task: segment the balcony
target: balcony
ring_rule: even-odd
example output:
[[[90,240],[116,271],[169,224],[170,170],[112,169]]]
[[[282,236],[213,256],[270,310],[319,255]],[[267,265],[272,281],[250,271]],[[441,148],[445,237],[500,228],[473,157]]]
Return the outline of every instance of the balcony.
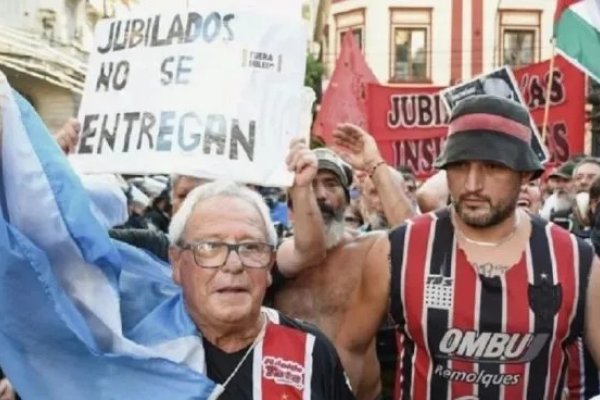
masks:
[[[87,52],[75,43],[67,44],[55,42],[51,37],[46,37],[42,34],[29,32],[25,30],[0,26],[0,66],[6,67],[28,75],[34,76],[50,83],[67,89],[78,94],[82,94],[87,68]]]

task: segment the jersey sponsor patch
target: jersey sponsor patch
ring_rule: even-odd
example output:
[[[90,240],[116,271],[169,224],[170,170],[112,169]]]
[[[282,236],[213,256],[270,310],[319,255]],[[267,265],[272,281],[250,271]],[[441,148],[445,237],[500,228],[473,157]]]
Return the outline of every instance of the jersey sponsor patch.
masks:
[[[280,385],[286,385],[294,387],[299,390],[303,390],[304,386],[304,367],[296,362],[284,360],[282,358],[267,356],[262,361],[263,378],[271,380]]]
[[[531,309],[536,315],[540,317],[547,327],[551,327],[555,316],[558,312],[562,303],[563,292],[561,283],[552,284],[544,274],[542,274],[542,279],[540,283],[536,285],[529,284],[528,291],[529,304]]]
[[[440,275],[428,275],[425,287],[425,303],[428,308],[446,310],[450,310],[452,307],[453,300],[452,292],[453,294],[452,286],[453,280],[451,278]]]
[[[529,363],[537,357],[550,337],[549,333],[529,333],[525,334],[515,333],[464,331],[454,328],[446,331],[439,344],[438,353],[439,358],[454,359],[469,362],[478,363],[482,362],[496,364]]]
[[[434,374],[448,380],[471,384],[482,385],[487,388],[493,385],[500,386],[498,385],[506,386],[515,385],[519,383],[521,376],[520,374],[488,373],[484,368],[477,372],[454,370],[439,364],[434,368]]]

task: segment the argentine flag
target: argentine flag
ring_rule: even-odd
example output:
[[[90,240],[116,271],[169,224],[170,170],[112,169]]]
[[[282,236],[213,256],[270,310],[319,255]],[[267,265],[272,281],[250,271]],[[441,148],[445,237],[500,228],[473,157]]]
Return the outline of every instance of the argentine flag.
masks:
[[[5,77],[0,71],[0,141],[1,147],[0,204],[0,365],[24,400],[93,400],[98,399],[149,400],[206,399],[216,385],[203,374],[205,368],[202,344],[195,327],[185,310],[180,289],[172,283],[169,268],[144,252],[111,240],[90,209],[90,201],[77,176],[32,107],[9,86]]]

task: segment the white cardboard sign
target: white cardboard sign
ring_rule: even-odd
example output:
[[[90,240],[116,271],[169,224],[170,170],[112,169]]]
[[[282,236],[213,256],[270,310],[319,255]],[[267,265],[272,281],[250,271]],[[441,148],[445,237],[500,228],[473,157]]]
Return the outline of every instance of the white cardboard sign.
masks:
[[[294,178],[284,165],[289,143],[293,137],[307,136],[312,100],[303,87],[306,51],[306,28],[299,14],[297,18],[275,13],[261,15],[259,10],[245,7],[242,0],[224,2],[203,2],[188,9],[103,21],[97,25],[79,117],[82,127],[81,137],[71,161],[79,171],[87,173],[117,173],[136,174],[181,173],[210,178],[227,178],[242,182],[271,186],[289,186]]]

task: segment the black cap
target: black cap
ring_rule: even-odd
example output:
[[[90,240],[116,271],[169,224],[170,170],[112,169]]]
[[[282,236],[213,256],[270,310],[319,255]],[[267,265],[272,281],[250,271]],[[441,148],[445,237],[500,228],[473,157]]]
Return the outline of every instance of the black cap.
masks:
[[[568,161],[564,163],[559,167],[553,170],[548,176],[550,178],[554,177],[558,177],[567,180],[571,180],[576,164],[576,163],[572,161]]]
[[[463,100],[454,109],[450,118],[448,137],[444,149],[435,164],[436,168],[443,169],[449,164],[455,162],[473,160],[497,162],[511,169],[521,172],[533,172],[532,180],[538,177],[543,173],[543,168],[531,145],[532,136],[529,113],[521,104],[505,98],[491,95],[480,95]]]
[[[327,170],[333,172],[337,177],[343,187],[348,188],[352,183],[352,168],[335,153],[331,150],[323,147],[312,150],[317,157],[319,170]]]

